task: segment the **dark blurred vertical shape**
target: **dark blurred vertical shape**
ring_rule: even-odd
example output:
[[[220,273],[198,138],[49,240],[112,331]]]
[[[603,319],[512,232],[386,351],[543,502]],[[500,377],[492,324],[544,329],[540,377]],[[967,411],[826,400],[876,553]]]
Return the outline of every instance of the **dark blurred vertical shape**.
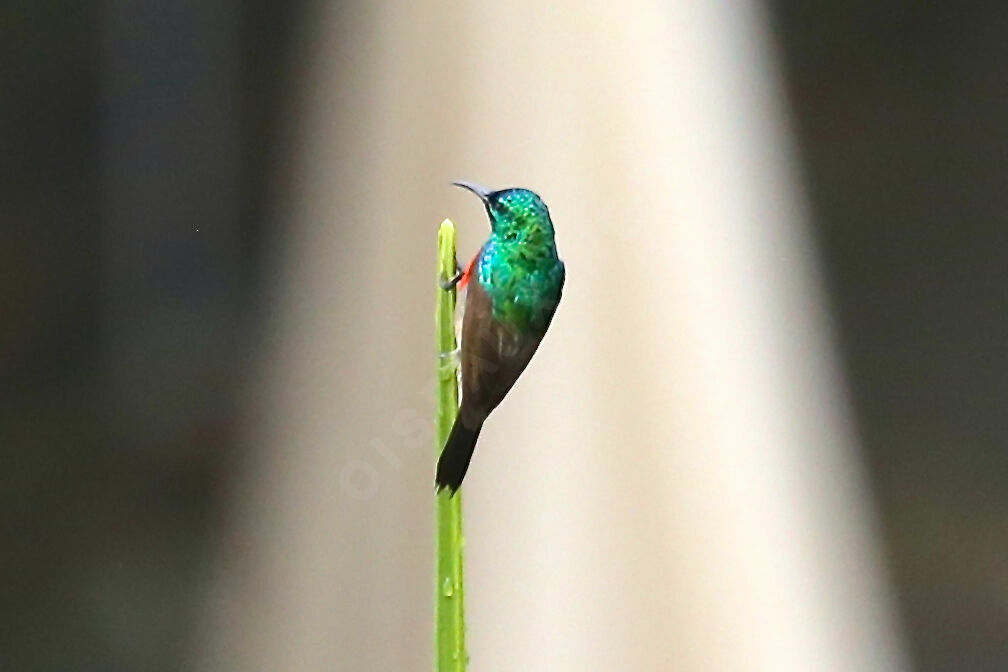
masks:
[[[255,337],[258,258],[270,191],[273,136],[287,56],[288,20],[299,3],[238,2],[188,3],[68,3],[44,0],[8,4],[0,15],[0,473],[0,670],[185,670],[207,539],[211,537],[217,488],[226,482],[235,443],[230,431],[247,347]]]
[[[871,2],[811,3],[794,0],[775,0],[772,4],[788,73],[787,84],[816,215],[816,233],[833,299],[841,344],[887,544],[887,553],[919,669],[930,672],[1008,670],[1008,388],[1008,313],[1005,309],[1008,193],[1005,177],[1008,173],[1008,5],[976,0],[954,3]]]
[[[0,669],[13,670],[85,669],[102,655],[99,647],[88,644],[89,630],[76,589],[81,557],[97,540],[81,531],[95,518],[95,500],[81,496],[92,476],[101,435],[95,377],[97,306],[100,299],[97,281],[98,173],[94,164],[97,72],[92,55],[95,40],[94,11],[87,3],[42,2],[6,3],[0,22],[0,465]]]
[[[171,433],[189,430],[220,407],[220,384],[235,361],[237,301],[239,294],[237,266],[240,186],[240,107],[236,57],[237,9],[229,2],[198,3],[110,0],[106,4],[103,114],[105,141],[104,293],[112,403],[123,446],[140,451],[176,444]]]
[[[101,119],[103,187],[102,277],[104,357],[111,446],[120,475],[114,497],[124,531],[94,562],[91,590],[100,637],[109,643],[123,669],[176,669],[189,633],[192,586],[198,574],[213,462],[226,446],[234,377],[241,360],[240,206],[242,178],[239,48],[240,8],[237,2],[164,3],[153,0],[107,0],[103,6]]]

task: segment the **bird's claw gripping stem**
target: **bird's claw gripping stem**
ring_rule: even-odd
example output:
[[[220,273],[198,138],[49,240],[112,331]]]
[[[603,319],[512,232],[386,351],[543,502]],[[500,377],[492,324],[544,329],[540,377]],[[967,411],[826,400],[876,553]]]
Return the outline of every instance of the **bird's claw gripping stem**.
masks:
[[[464,274],[464,272],[456,261],[456,273],[452,277],[447,279],[443,277],[439,278],[439,285],[442,290],[448,291],[455,287],[462,278]]]
[[[460,365],[461,359],[461,348],[458,347],[453,350],[439,353],[440,364],[439,365],[440,372],[444,377],[454,375]]]

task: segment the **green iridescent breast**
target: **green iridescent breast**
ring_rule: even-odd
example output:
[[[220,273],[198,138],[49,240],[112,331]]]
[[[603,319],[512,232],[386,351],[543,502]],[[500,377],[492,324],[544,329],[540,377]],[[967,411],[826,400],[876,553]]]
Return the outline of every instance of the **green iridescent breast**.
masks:
[[[481,251],[477,269],[477,279],[492,301],[494,319],[513,325],[525,333],[540,333],[545,331],[559,300],[565,277],[565,268],[557,255],[552,224],[545,206],[536,194],[521,188],[497,193],[490,211],[493,233]]]
[[[536,333],[545,331],[560,298],[565,276],[564,264],[554,255],[552,259],[538,259],[490,240],[484,247],[479,266],[478,280],[491,299],[494,319],[513,325],[523,332]]]

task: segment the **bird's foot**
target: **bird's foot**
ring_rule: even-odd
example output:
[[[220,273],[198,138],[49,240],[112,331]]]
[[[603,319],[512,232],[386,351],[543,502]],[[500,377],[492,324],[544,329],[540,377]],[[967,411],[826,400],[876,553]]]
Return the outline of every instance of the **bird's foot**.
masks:
[[[464,272],[456,261],[456,273],[450,278],[444,278],[443,276],[439,278],[439,285],[442,290],[448,291],[455,287],[462,278],[464,274]]]
[[[459,367],[461,360],[461,348],[459,347],[451,351],[439,353],[439,370],[443,377],[447,377],[455,374]]]

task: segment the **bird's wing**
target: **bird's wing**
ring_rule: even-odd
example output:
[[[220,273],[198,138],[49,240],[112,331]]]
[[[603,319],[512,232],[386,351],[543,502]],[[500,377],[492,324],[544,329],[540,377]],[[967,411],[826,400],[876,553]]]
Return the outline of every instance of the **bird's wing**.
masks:
[[[482,421],[502,400],[525,368],[537,347],[541,336],[522,333],[513,326],[494,318],[491,298],[478,281],[470,284],[467,293],[463,325],[461,358],[463,399],[461,411],[470,427]]]

